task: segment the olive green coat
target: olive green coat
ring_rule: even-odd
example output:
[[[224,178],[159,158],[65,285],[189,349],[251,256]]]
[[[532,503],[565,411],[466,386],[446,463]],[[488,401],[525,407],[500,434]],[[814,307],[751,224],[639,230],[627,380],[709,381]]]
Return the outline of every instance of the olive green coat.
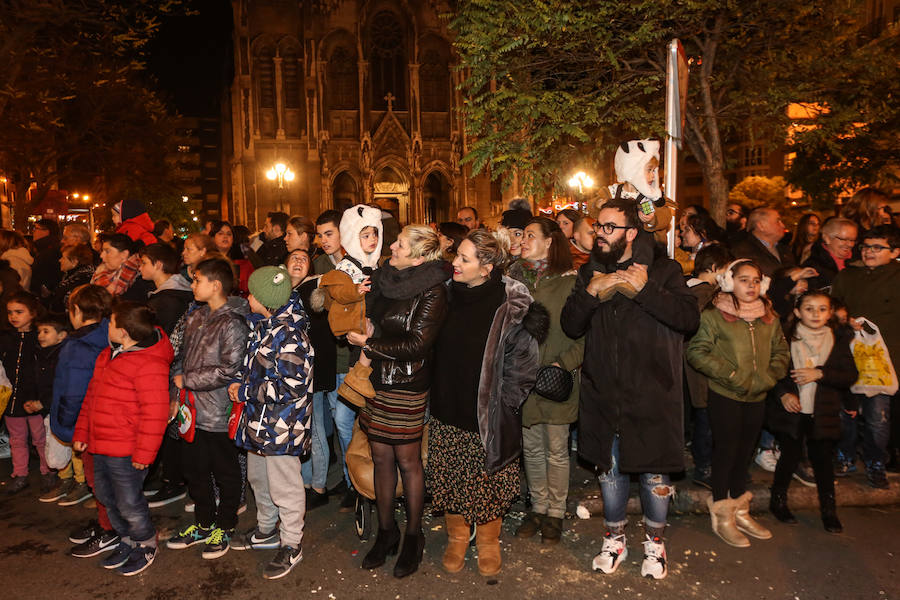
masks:
[[[568,337],[561,328],[560,317],[562,309],[575,284],[577,277],[574,271],[559,275],[547,275],[538,280],[533,289],[521,273],[522,264],[518,262],[510,267],[508,275],[525,283],[535,300],[547,308],[550,318],[549,333],[546,340],[539,348],[539,363],[541,367],[555,363],[570,372],[580,368],[584,352],[584,337],[575,340]],[[538,424],[570,424],[578,419],[579,374],[575,372],[573,389],[568,400],[558,403],[542,397],[534,393],[530,394],[522,409],[522,426],[527,427]]]
[[[709,378],[709,389],[723,396],[742,402],[759,402],[764,400],[768,391],[787,373],[790,360],[790,351],[777,318],[770,313],[749,323],[734,316],[726,314],[716,308],[708,308],[702,312],[698,331],[688,344],[686,351],[687,360],[695,369]]]

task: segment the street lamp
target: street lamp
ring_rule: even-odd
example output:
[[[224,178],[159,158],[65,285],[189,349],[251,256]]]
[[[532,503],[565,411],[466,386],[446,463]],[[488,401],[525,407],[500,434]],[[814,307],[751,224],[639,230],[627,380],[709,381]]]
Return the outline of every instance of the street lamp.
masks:
[[[295,173],[283,163],[277,163],[266,172],[266,178],[271,181],[277,181],[279,189],[284,189],[284,182],[292,182],[295,178]]]
[[[583,195],[585,189],[591,189],[594,185],[594,180],[583,171],[579,171],[572,176],[568,181],[569,187],[577,189],[579,195]]]

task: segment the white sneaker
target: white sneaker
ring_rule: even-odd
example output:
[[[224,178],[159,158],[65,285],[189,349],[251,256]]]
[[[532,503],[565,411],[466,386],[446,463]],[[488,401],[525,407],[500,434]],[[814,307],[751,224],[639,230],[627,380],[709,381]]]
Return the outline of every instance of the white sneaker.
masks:
[[[780,455],[780,451],[773,449],[760,449],[756,454],[755,461],[758,466],[768,472],[774,472]]]
[[[607,532],[600,552],[593,558],[592,565],[592,569],[596,571],[598,570],[606,574],[610,574],[614,572],[622,562],[626,560],[628,554],[626,544],[626,539],[624,534],[614,535],[610,532]]]
[[[642,563],[641,572],[642,577],[650,577],[657,580],[665,578],[667,574],[667,562],[665,546],[661,538],[657,537],[650,538],[648,535],[643,543],[644,549],[644,558]]]

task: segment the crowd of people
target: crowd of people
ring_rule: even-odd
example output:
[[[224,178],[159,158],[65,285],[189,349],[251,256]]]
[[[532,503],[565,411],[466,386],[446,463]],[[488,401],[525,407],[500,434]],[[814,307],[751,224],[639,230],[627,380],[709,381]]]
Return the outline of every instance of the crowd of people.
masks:
[[[487,577],[501,571],[500,535],[503,518],[526,485],[529,510],[514,535],[556,545],[564,532],[571,448],[597,469],[607,533],[590,567],[610,574],[625,562],[629,479],[638,478],[644,530],[642,576],[660,579],[667,575],[665,536],[673,473],[683,472],[686,435],[693,455],[692,482],[712,490],[708,501],[713,531],[726,543],[739,548],[774,534],[749,513],[748,468],[753,460],[774,473],[769,510],[779,522],[796,523],[786,500],[792,478],[817,487],[824,529],[840,533],[833,476],[854,473],[860,455],[871,487],[888,487],[886,470],[897,466],[896,373],[886,356],[900,357],[900,237],[884,193],[863,189],[835,217],[804,216],[789,236],[776,209],[729,206],[724,230],[699,206],[686,207],[678,214],[676,259],[668,258],[664,242],[677,208],[664,199],[658,183],[659,144],[649,139],[623,143],[616,155],[617,182],[603,190],[589,214],[567,208],[554,217],[533,215],[529,201],[513,200],[492,232],[474,207],[461,208],[456,222],[399,226],[392,215],[371,204],[324,212],[313,219],[273,211],[261,233],[218,220],[180,240],[167,221],[153,222],[138,201],[126,200],[113,207],[114,230],[94,237],[82,223],[39,219],[30,240],[13,231],[0,230],[1,386],[8,389],[3,418],[13,463],[5,493],[20,494],[29,487],[29,440],[40,466],[39,501],[69,506],[94,498],[97,518],[70,533],[74,558],[102,556],[102,567],[135,576],[153,563],[160,543],[149,510],[185,499],[194,519],[164,542],[171,551],[198,545],[207,560],[234,550],[276,549],[262,571],[269,580],[284,577],[301,561],[305,513],[339,496],[341,512],[352,512],[361,494],[376,501],[378,534],[360,566],[376,570],[397,554],[393,575],[404,578],[419,569],[425,540],[422,521],[426,497],[445,520],[444,570],[463,570],[473,527],[479,572]],[[850,346],[862,333],[881,336],[883,381],[866,381]],[[340,455],[343,481],[335,488],[326,488],[331,453]],[[251,491],[256,523],[248,532],[235,531]],[[395,518],[395,500],[403,496],[405,531]]]

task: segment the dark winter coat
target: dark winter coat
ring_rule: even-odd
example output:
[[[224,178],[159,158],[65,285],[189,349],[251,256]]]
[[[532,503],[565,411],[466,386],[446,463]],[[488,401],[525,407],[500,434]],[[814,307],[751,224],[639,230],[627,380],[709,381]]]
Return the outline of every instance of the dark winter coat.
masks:
[[[74,431],[73,442],[85,442],[89,453],[114,457],[131,457],[133,462],[148,465],[153,463],[167,425],[169,409],[168,374],[173,355],[171,345],[162,330],[157,328],[153,339],[119,352],[113,357],[113,347],[108,347],[100,353]]]
[[[42,406],[40,413],[43,416],[47,416],[50,410],[53,394],[53,388],[54,378],[61,350],[64,344],[64,341],[49,347],[38,347],[36,353],[37,362],[36,365],[36,374],[38,394],[37,400],[41,402]]]
[[[692,408],[707,408],[708,390],[708,381],[705,375],[696,370],[690,365],[685,357],[685,378]],[[698,304],[698,308],[702,311],[705,306],[710,302],[718,288],[718,287],[698,279],[691,279],[687,283],[690,290],[697,300]]]
[[[94,265],[79,265],[74,268],[64,273],[62,279],[59,284],[54,290],[47,306],[51,312],[63,314],[67,313],[68,309],[67,302],[69,296],[74,289],[82,285],[89,284],[93,276],[94,270]]]
[[[817,276],[807,280],[809,290],[816,290],[831,286],[832,282],[839,271],[837,263],[819,239],[811,247],[810,255],[802,265],[804,267],[812,267],[818,272]]]
[[[89,384],[92,376],[97,358],[102,351],[109,346],[108,335],[108,320],[104,319],[100,322],[81,327],[68,336],[61,349],[53,382],[53,395],[50,407],[50,422],[51,430],[58,439],[67,443],[71,442],[74,429]]]
[[[825,439],[836,440],[841,438],[841,424],[840,413],[842,409],[857,410],[858,406],[853,395],[848,393],[849,388],[858,379],[858,372],[851,353],[850,344],[853,338],[853,331],[846,327],[842,327],[835,331],[835,337],[833,349],[824,364],[818,366],[824,375],[817,383],[813,412],[813,427],[810,435],[811,439]],[[788,393],[800,396],[797,385],[789,374],[780,380],[768,397],[766,418],[768,427],[771,431],[785,433],[795,438],[799,436],[802,413],[787,413],[781,401],[781,396]]]
[[[180,353],[172,366],[172,376],[183,374],[183,387],[194,392],[196,412],[196,427],[207,432],[227,432],[231,403],[226,387],[236,379],[243,363],[246,350],[249,328],[245,318],[249,311],[247,301],[231,295],[223,306],[212,312],[207,304],[200,306],[187,315]]]
[[[252,265],[257,268],[260,266],[275,266],[283,264],[288,253],[284,235],[267,241],[256,251],[260,264],[256,264]],[[251,263],[255,262],[251,260]]]
[[[167,335],[171,334],[176,324],[188,308],[194,298],[189,282],[179,274],[175,274],[164,282],[161,287],[151,292],[147,300],[147,305],[156,313],[156,321]]]
[[[697,328],[699,319],[697,301],[688,289],[679,264],[656,251],[649,267],[647,284],[632,300],[619,293],[603,303],[585,290],[595,271],[606,272],[629,267],[631,260],[611,266],[597,263],[593,259],[581,267],[575,287],[562,312],[561,325],[569,337],[585,336],[585,356],[582,368],[579,426],[579,453],[603,471],[610,470],[613,438],[618,434],[620,439],[619,468],[624,472],[675,472],[683,470],[683,337]]]
[[[61,255],[59,241],[49,235],[34,242],[34,262],[32,266],[32,276],[30,284],[31,292],[41,298],[47,298],[59,284],[61,277],[61,271],[59,262]]]
[[[845,303],[850,317],[864,317],[875,323],[881,333],[895,369],[900,365],[900,262],[892,261],[888,264],[873,268],[862,266],[848,266],[835,277],[832,287],[832,295]]]
[[[478,392],[477,411],[479,433],[486,453],[485,468],[488,474],[495,473],[519,457],[522,450],[521,409],[533,387],[539,362],[539,343],[546,339],[549,318],[546,309],[533,301],[524,284],[504,276],[502,280],[506,293],[506,299],[496,311],[486,343]]]
[[[299,456],[308,453],[311,441],[312,387],[314,353],[307,334],[308,321],[298,294],[294,293],[288,303],[272,316],[256,322],[248,338],[245,356],[238,380],[240,384],[238,396],[245,405],[235,439],[236,446],[267,456],[284,455]]]
[[[308,335],[315,353],[313,387],[313,392],[328,392],[334,390],[336,380],[337,344],[328,323],[327,313],[323,311],[306,310],[309,323]],[[318,288],[318,277],[311,277],[299,284],[295,289],[303,306],[308,309],[312,293]]]
[[[447,291],[444,282],[450,277],[445,261],[430,261],[421,265],[399,270],[387,263],[373,274],[373,293],[369,316],[375,327],[375,334],[368,339],[366,353],[372,360],[371,382],[376,389],[399,389],[417,392],[425,391],[431,386],[432,364],[432,349],[447,313]]]
[[[9,330],[0,335],[0,357],[8,378],[12,385],[12,393],[9,399],[4,415],[12,417],[26,417],[31,415],[23,409],[26,402],[40,399],[37,378],[37,356],[38,346],[36,329],[32,329],[25,332]]]

